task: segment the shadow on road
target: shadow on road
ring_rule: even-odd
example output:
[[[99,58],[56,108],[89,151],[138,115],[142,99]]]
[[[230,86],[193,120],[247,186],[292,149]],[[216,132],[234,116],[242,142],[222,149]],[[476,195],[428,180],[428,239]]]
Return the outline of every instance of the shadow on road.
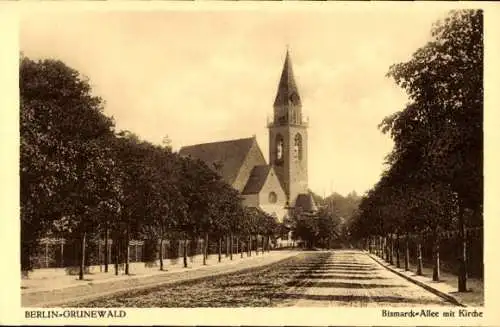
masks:
[[[348,273],[352,273],[359,274],[357,273],[366,274],[373,274],[374,271],[377,271],[381,269],[370,268],[372,269],[359,269],[337,268],[339,267],[331,268],[325,268],[321,267],[317,268],[313,268],[309,267],[310,268],[302,267],[304,268],[297,267],[295,268],[289,268],[287,269],[291,272],[313,272],[313,271],[321,273],[321,272],[326,273],[333,272]]]
[[[264,283],[254,282],[256,283],[248,282],[237,282],[233,283],[230,282],[226,283],[219,283],[219,285],[217,286],[224,287],[254,287],[258,286],[262,287],[271,288],[275,286],[271,283]]]
[[[297,278],[318,279],[332,279],[353,280],[377,280],[390,279],[386,277],[374,276],[360,276],[346,275],[328,274],[318,275],[308,274],[305,274],[297,276]]]
[[[350,266],[369,267],[373,267],[374,265],[375,264],[367,263],[362,263],[346,261],[329,261],[331,262],[326,262],[322,265],[328,266],[345,265]]]
[[[341,282],[328,282],[318,281],[306,286],[317,288],[315,287],[322,288],[351,288],[349,289],[356,288],[362,289],[373,288],[385,288],[404,287],[408,287],[404,285],[399,285],[371,283],[367,283]],[[286,283],[286,286],[296,286],[301,281],[292,281]]]
[[[339,268],[337,269],[367,270],[372,270],[376,269],[375,266],[371,265],[363,266],[354,265],[334,264],[331,264],[327,265],[318,265],[310,266],[312,265],[305,266],[307,265],[299,265],[289,266],[292,268],[315,268],[328,269],[332,269]]]
[[[418,298],[409,298],[393,296],[369,296],[347,295],[320,295],[312,294],[282,293],[272,295],[273,299],[288,300],[300,300],[323,301],[351,302],[372,303],[381,303],[385,302],[390,303],[398,303],[421,304],[426,304],[441,303],[436,301],[424,301]]]
[[[326,272],[316,271],[318,272],[310,271],[302,271],[299,273],[291,274],[287,274],[291,277],[300,276],[308,276],[306,275],[313,276],[321,276],[338,275],[342,275],[346,273],[345,271],[330,271]],[[373,273],[365,272],[358,272],[354,274],[349,275],[355,277],[375,277]],[[314,278],[316,277],[311,277]],[[355,279],[357,278],[352,278]]]

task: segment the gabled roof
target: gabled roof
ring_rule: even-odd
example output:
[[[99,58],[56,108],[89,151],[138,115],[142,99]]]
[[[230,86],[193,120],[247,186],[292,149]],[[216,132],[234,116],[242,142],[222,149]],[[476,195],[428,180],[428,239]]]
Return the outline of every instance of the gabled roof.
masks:
[[[299,194],[297,197],[295,204],[295,208],[300,208],[305,212],[313,212],[318,210],[318,209],[313,198],[312,194],[308,193],[306,194]]]
[[[267,165],[260,165],[254,167],[251,173],[246,185],[241,194],[255,194],[259,193],[263,186],[266,180],[271,169],[271,166]]]
[[[290,104],[297,105],[301,105],[300,97],[296,83],[294,78],[291,60],[288,49],[286,55],[286,56],[280,80],[274,104],[274,106],[282,106]]]
[[[241,167],[244,162],[247,155],[252,146],[256,140],[254,136],[250,138],[239,139],[217,142],[200,144],[182,147],[179,152],[180,155],[204,161],[208,166],[221,175],[225,182],[232,185],[236,178]]]

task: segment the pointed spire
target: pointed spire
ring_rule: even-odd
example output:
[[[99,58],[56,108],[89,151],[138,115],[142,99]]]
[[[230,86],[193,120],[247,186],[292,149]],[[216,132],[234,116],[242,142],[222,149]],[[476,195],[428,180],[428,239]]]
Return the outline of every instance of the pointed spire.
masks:
[[[278,88],[277,94],[275,99],[274,106],[286,106],[290,104],[293,105],[300,106],[301,102],[296,83],[294,78],[291,60],[290,57],[289,47],[287,44],[287,50],[284,64]]]

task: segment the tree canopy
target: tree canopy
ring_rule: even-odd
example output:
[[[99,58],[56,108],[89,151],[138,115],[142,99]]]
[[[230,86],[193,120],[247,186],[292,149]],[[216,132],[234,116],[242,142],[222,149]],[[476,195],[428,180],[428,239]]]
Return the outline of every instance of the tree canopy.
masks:
[[[97,235],[110,232],[113,239],[128,242],[132,237],[161,240],[174,234],[183,238],[199,237],[209,234],[219,237],[231,234],[247,235],[259,233],[269,235],[275,233],[277,221],[256,207],[250,215],[244,210],[240,194],[222,180],[219,175],[202,162],[182,157],[172,149],[170,140],[167,135],[159,146],[141,139],[130,131],[115,131],[114,120],[103,113],[104,101],[93,94],[88,79],[58,60],[44,60],[34,61],[22,55],[20,63],[20,85],[21,107],[20,113],[21,151],[20,169],[21,187],[21,215],[22,269],[31,268],[30,259],[41,237],[57,235],[81,239],[81,261],[83,266],[86,235]]]
[[[483,16],[482,10],[452,10],[446,18],[435,23],[432,28],[430,41],[415,52],[409,61],[392,65],[387,76],[393,78],[397,85],[405,90],[409,98],[407,105],[399,111],[385,118],[379,126],[383,133],[388,133],[394,142],[394,147],[385,160],[387,167],[380,180],[363,198],[352,227],[358,238],[374,235],[385,235],[389,233],[434,232],[440,228],[454,228],[460,231],[462,242],[462,253],[465,253],[465,225],[482,225],[483,187]],[[465,278],[465,256],[462,255],[461,278]],[[464,284],[458,288],[464,290]]]

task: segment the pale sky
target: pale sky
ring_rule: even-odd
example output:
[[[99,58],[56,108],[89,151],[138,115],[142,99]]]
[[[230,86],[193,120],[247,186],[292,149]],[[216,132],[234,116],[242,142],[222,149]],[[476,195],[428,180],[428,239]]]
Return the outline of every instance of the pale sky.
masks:
[[[183,11],[55,13],[25,15],[20,28],[20,48],[29,58],[57,58],[89,77],[95,92],[106,100],[105,113],[115,118],[117,129],[127,129],[156,144],[168,134],[176,151],[184,145],[256,136],[264,155],[268,159],[268,139],[266,119],[272,116],[273,105],[287,44],[290,48],[293,67],[302,100],[304,116],[309,116],[309,187],[320,195],[334,191],[344,195],[353,190],[361,194],[377,183],[383,168],[384,157],[392,149],[392,141],[378,130],[377,126],[384,117],[402,108],[408,100],[404,92],[385,76],[391,64],[408,60],[413,52],[429,40],[432,23],[446,15],[447,10],[434,7],[415,9],[393,6],[401,10],[353,10],[346,7],[342,10],[290,11]]]

